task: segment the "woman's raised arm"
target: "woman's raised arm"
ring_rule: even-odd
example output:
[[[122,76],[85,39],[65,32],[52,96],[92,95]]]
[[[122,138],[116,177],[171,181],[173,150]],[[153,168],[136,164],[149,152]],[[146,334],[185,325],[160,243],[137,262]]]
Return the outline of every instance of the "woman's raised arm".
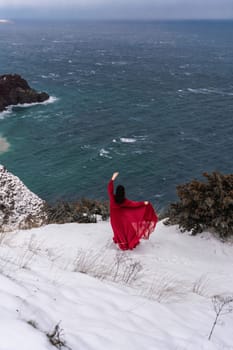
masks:
[[[112,180],[114,181],[119,174],[119,172],[114,172],[112,176]]]
[[[114,172],[108,184],[108,194],[111,199],[113,199],[114,195],[114,186],[113,182],[119,174],[119,172]]]

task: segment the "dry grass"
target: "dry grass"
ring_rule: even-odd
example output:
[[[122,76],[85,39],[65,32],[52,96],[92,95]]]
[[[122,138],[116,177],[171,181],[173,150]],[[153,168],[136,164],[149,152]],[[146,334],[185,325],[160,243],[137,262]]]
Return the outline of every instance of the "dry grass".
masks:
[[[215,328],[221,317],[222,316],[232,312],[233,310],[233,295],[227,296],[215,295],[217,296],[212,297],[212,303],[215,313],[215,318],[211,328],[211,330],[209,334],[208,340],[210,340],[213,334]]]
[[[117,252],[114,258],[110,261],[109,257],[106,255],[105,250],[97,252],[93,251],[89,251],[79,250],[73,264],[74,266],[74,271],[87,274],[99,279],[104,280],[108,280],[114,282],[126,284],[130,285],[131,283],[137,279],[138,275],[142,268],[141,263],[135,260],[130,257],[124,252]]]
[[[201,296],[208,297],[210,296],[208,292],[208,288],[210,281],[209,277],[205,274],[203,275],[201,275],[194,283],[192,287],[192,292]]]
[[[147,287],[143,293],[143,296],[153,300],[155,300],[161,303],[177,302],[183,300],[188,291],[188,287],[184,281],[179,280],[172,275],[168,274],[164,274],[166,275],[159,276],[155,276],[153,282]]]
[[[65,340],[63,338],[63,334],[64,334],[63,330],[60,326],[60,323],[57,323],[54,328],[52,332],[46,334],[48,338],[50,343],[55,347],[58,349],[67,348]]]

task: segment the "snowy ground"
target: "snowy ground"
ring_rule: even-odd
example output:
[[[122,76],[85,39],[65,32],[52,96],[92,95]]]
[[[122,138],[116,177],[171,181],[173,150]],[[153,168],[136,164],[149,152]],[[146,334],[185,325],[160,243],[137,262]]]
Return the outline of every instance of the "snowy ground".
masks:
[[[208,338],[216,316],[213,300],[213,295],[219,295],[225,300],[233,295],[233,245],[220,243],[208,233],[195,237],[180,233],[176,227],[167,227],[160,222],[149,241],[143,241],[134,251],[122,252],[112,243],[110,223],[106,222],[95,224],[77,224],[51,225],[32,230],[0,234],[0,350],[37,350],[54,349],[57,341],[57,348],[77,350],[227,350],[233,350],[233,312],[228,312],[231,304],[227,304],[222,311],[210,340]],[[53,331],[57,325],[57,333]]]

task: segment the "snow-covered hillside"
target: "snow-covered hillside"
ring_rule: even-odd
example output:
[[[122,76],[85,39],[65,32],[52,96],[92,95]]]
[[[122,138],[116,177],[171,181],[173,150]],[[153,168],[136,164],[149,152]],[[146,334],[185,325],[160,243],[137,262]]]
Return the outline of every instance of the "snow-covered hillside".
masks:
[[[208,338],[216,316],[216,302],[220,303],[233,295],[233,246],[229,243],[223,244],[206,233],[200,236],[194,237],[180,233],[176,227],[167,227],[160,222],[149,241],[144,241],[133,251],[121,252],[112,242],[111,228],[109,222],[100,222],[96,224],[79,224],[49,225],[36,229],[0,234],[0,350],[41,350],[58,348],[77,350],[180,350],[233,350],[233,313],[227,304],[221,313],[210,340]]]

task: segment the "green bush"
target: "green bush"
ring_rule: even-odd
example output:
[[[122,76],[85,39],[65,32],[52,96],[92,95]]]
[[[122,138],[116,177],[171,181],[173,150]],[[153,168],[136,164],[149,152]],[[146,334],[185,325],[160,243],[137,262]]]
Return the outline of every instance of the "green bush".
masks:
[[[191,182],[177,186],[177,193],[180,200],[179,202],[170,204],[168,211],[168,219],[164,224],[178,224],[182,232],[189,231],[194,235],[212,227],[223,239],[233,235],[233,174],[228,175],[224,175],[218,172],[213,172],[212,174],[204,173],[203,174],[207,181],[203,182],[196,180],[192,180]]]

